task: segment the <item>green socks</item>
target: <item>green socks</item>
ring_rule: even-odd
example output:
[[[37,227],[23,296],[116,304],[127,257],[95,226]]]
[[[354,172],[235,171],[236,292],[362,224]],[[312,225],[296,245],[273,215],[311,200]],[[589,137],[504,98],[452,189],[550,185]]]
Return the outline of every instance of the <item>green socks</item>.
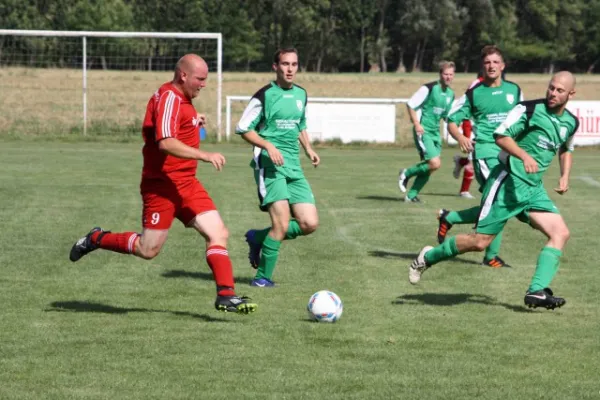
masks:
[[[562,251],[551,247],[544,247],[539,255],[535,272],[528,290],[530,292],[535,292],[547,288],[550,284],[559,267],[559,260],[562,255]]]
[[[404,172],[406,177],[407,178],[411,178],[414,176],[418,176],[429,173],[429,167],[427,161],[422,161],[417,164],[409,168]]]
[[[491,260],[499,254],[500,246],[501,248],[502,236],[503,232],[499,232],[496,236],[487,248],[486,247],[485,253],[484,260]]]
[[[303,235],[303,233],[298,223],[295,219],[291,219],[289,223],[287,232],[284,240],[291,240]],[[257,230],[254,236],[256,243],[263,243],[271,229],[271,227],[269,227],[261,230]]]
[[[274,239],[267,235],[262,244],[262,251],[258,269],[256,274],[255,279],[265,278],[271,280],[274,272],[279,254],[279,250],[281,245],[281,242]]]
[[[480,206],[476,206],[471,208],[463,210],[457,211],[452,211],[447,214],[446,219],[450,224],[472,224],[477,223],[480,211]]]
[[[426,264],[430,266],[453,257],[459,254],[458,249],[456,245],[456,237],[451,237],[445,241],[441,244],[435,247],[429,251],[425,254],[425,258]]]
[[[421,189],[425,186],[429,179],[431,175],[428,170],[426,174],[424,174],[418,175],[413,183],[412,187],[410,189],[407,194],[408,199],[412,199],[417,196]]]

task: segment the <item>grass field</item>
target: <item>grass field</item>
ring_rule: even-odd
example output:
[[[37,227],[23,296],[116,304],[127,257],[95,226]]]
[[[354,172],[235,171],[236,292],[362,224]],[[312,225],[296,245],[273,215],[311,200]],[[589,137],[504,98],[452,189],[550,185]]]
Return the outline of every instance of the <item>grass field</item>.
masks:
[[[42,134],[56,136],[80,136],[82,126],[82,74],[80,70],[0,68],[0,135],[9,133],[20,135]],[[173,78],[171,72],[113,71],[90,70],[88,74],[88,105],[89,135],[114,135],[117,140],[137,138],[148,99],[161,84]],[[306,88],[310,97],[345,97],[408,98],[423,84],[439,78],[437,74],[329,74],[299,73],[296,82]],[[273,73],[223,73],[223,95],[252,95],[274,77]],[[214,137],[217,123],[216,102],[217,95],[216,74],[209,75],[209,83],[195,103],[198,110],[208,115],[208,133]],[[550,76],[538,74],[509,74],[507,78],[520,84],[527,99],[543,97]],[[600,92],[600,75],[578,75],[577,100],[597,100]],[[397,143],[413,145],[409,121],[404,105],[397,105]],[[457,74],[453,86],[457,94],[462,94],[474,79],[474,74]],[[244,102],[233,102],[232,107],[232,125],[237,122],[245,106]]]
[[[97,224],[114,231],[139,230],[141,206],[138,189],[141,160],[139,143],[51,142],[40,139],[16,141],[0,139],[3,155],[0,160],[1,282],[0,399],[384,399],[600,399],[600,339],[600,275],[594,262],[600,228],[600,166],[596,150],[577,150],[570,192],[563,198],[550,191],[571,229],[572,237],[552,288],[569,302],[554,312],[524,309],[522,301],[544,238],[516,220],[508,224],[501,254],[513,267],[496,270],[479,266],[481,255],[465,255],[430,269],[416,288],[407,282],[407,266],[421,246],[435,242],[435,212],[440,206],[456,209],[477,203],[455,197],[459,184],[450,175],[451,149],[443,153],[444,166],[423,191],[423,205],[401,203],[396,181],[397,169],[417,161],[414,149],[321,149],[323,164],[317,169],[305,169],[318,201],[322,226],[314,235],[284,243],[275,279],[279,287],[269,290],[248,287],[253,271],[246,262],[245,230],[266,225],[268,217],[258,211],[249,162],[250,148],[234,145],[207,146],[224,153],[229,161],[224,172],[218,174],[203,164],[198,173],[218,205],[231,233],[230,250],[240,293],[252,296],[260,308],[251,316],[223,315],[213,310],[214,285],[203,255],[203,245],[198,235],[175,223],[163,253],[151,262],[98,250],[74,265],[66,258],[73,241]],[[307,321],[305,307],[311,293],[326,288],[340,294],[346,308],[339,324],[318,324]],[[556,165],[548,172],[547,187],[552,189],[558,173]],[[456,227],[455,232],[466,232],[468,227]]]

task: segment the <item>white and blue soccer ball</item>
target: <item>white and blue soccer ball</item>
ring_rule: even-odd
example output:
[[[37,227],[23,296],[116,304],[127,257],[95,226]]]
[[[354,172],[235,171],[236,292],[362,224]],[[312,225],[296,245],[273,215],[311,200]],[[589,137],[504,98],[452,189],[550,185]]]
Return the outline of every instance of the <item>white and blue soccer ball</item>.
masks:
[[[333,292],[325,290],[321,290],[313,294],[310,298],[307,307],[309,318],[318,322],[335,322],[340,319],[343,312],[343,304],[339,296]]]

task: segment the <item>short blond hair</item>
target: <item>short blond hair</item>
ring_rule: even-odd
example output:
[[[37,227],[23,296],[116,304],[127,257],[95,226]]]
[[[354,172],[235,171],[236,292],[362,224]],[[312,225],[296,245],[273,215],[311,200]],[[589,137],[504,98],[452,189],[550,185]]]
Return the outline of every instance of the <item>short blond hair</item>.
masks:
[[[451,68],[455,70],[456,69],[455,64],[453,61],[441,61],[439,64],[439,72],[440,74],[447,69],[449,69]]]

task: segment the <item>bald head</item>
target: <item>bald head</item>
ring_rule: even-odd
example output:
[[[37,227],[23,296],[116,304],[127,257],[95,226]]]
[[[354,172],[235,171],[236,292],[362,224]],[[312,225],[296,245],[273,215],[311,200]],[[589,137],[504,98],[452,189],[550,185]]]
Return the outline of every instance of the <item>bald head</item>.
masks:
[[[175,68],[175,72],[176,76],[182,72],[184,72],[188,74],[195,70],[203,70],[208,71],[208,66],[203,58],[195,54],[186,54],[177,61]]]
[[[548,106],[560,113],[565,108],[567,103],[575,94],[575,87],[576,81],[574,75],[567,71],[562,71],[553,75],[551,80],[549,83],[546,98]]]
[[[571,72],[567,71],[561,71],[559,72],[554,74],[551,81],[555,82],[556,83],[560,83],[566,90],[570,91],[575,89],[576,81],[575,77]]]
[[[176,62],[173,84],[178,87],[189,99],[195,98],[199,93],[200,89],[206,86],[206,81],[208,74],[208,66],[203,58],[195,54],[186,54]]]

